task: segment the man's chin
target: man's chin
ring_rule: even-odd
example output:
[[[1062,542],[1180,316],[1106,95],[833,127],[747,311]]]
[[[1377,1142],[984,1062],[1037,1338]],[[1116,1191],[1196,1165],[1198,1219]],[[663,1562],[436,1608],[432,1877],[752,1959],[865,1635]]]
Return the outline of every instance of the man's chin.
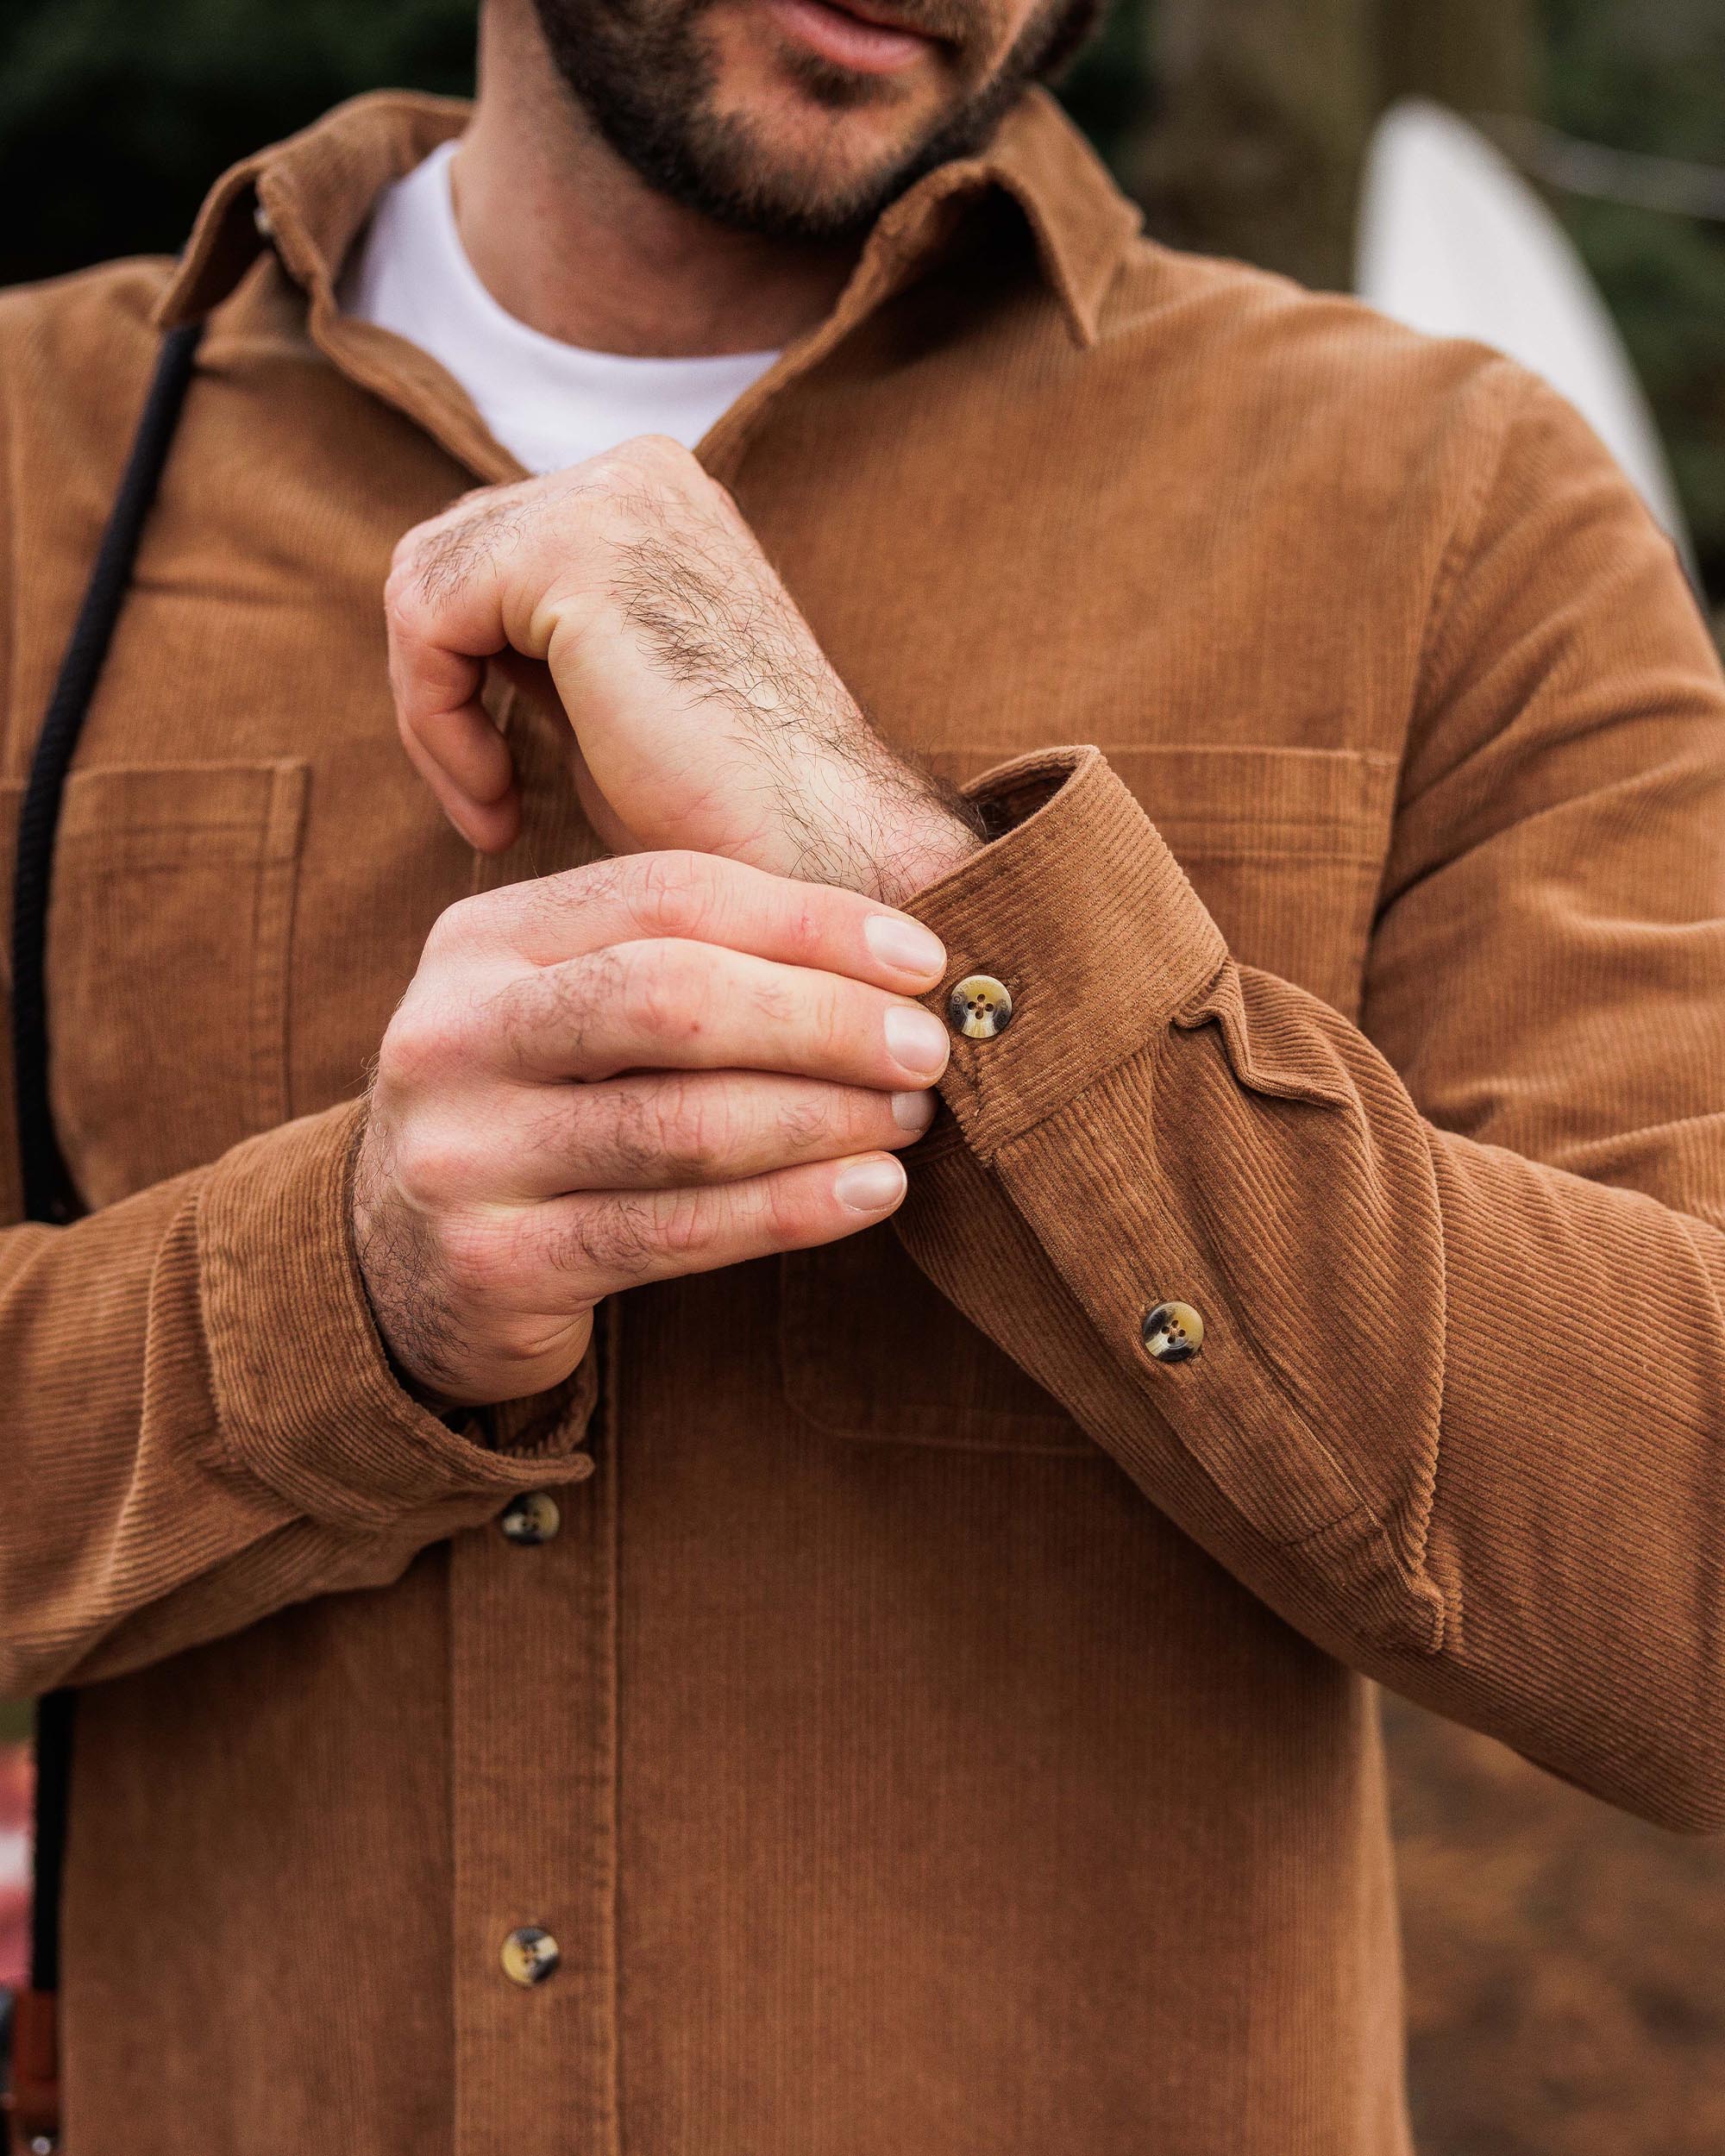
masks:
[[[1023,78],[1004,67],[993,91],[967,89],[957,47],[930,36],[903,66],[893,48],[817,22],[809,34],[792,35],[800,0],[697,0],[668,20],[656,41],[630,42],[624,0],[609,0],[614,12],[589,13],[594,0],[536,0],[568,85],[613,150],[658,192],[724,226],[798,244],[854,243],[892,201],[933,165],[976,147]],[[830,14],[852,15],[836,0],[821,0]],[[857,65],[840,65],[848,50]]]
[[[901,117],[851,107],[824,111],[812,100],[801,113],[776,103],[770,116],[752,110],[713,114],[701,207],[734,226],[814,242],[849,240],[865,231],[919,168],[928,128],[906,128]]]

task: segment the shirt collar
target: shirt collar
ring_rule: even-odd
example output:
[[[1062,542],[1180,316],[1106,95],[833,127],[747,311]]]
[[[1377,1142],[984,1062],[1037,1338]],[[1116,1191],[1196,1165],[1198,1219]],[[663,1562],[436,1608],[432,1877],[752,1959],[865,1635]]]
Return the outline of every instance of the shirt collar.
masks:
[[[163,326],[201,317],[229,294],[265,244],[273,245],[289,274],[310,292],[328,291],[381,191],[464,126],[470,109],[461,101],[386,91],[351,100],[295,136],[242,160],[222,176],[204,204],[177,270],[158,306]],[[849,291],[850,314],[903,284],[950,235],[966,204],[992,191],[1003,191],[1019,204],[1033,235],[1043,273],[1057,296],[1075,342],[1095,342],[1104,298],[1140,217],[1051,95],[1038,88],[1027,93],[1007,116],[985,151],[936,168],[888,209],[871,235]]]

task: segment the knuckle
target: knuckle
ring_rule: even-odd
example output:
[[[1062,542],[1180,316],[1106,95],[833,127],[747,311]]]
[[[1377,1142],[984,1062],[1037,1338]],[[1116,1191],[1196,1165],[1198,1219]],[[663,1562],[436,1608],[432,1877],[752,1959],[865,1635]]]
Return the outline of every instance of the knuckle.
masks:
[[[634,497],[640,490],[643,466],[633,453],[634,444],[625,443],[589,459],[580,468],[583,492],[596,496],[601,505],[612,505]]]
[[[790,903],[785,930],[787,948],[794,962],[809,963],[823,948],[826,939],[828,904],[815,895],[815,887],[801,886]]]
[[[384,605],[386,619],[397,630],[410,630],[424,621],[431,611],[430,567],[441,546],[432,527],[422,526],[411,532],[398,544],[384,587]]]
[[[636,924],[649,933],[668,937],[694,936],[701,927],[711,912],[716,880],[709,859],[692,851],[674,849],[634,856],[633,887],[628,895],[630,912]]]
[[[750,996],[755,1018],[764,1030],[783,1031],[794,1024],[801,1009],[819,1007],[820,990],[811,990],[807,983],[795,975],[786,972],[768,972],[759,976],[751,987]]]
[[[627,1025],[641,1037],[659,1043],[687,1040],[700,1031],[704,1021],[702,983],[683,951],[674,944],[646,943],[615,947],[611,954],[618,977],[616,993]]]
[[[386,605],[392,609],[399,604],[411,580],[414,563],[423,543],[429,526],[422,523],[411,528],[401,536],[393,547],[385,584]]]
[[[840,983],[831,976],[818,979],[810,1000],[808,1018],[811,1037],[819,1052],[829,1056],[842,1045],[849,1029],[850,1005]]]
[[[632,437],[620,445],[613,454],[618,465],[637,479],[642,473],[659,481],[683,479],[691,468],[700,469],[692,453],[673,437],[662,433],[649,433]]]
[[[410,998],[396,1012],[386,1029],[378,1056],[379,1082],[413,1092],[432,1088],[444,1077],[461,1052],[463,1032],[455,1013],[442,999]]]
[[[505,1060],[518,1066],[533,1064],[537,1050],[554,1037],[578,1059],[585,1053],[594,1028],[613,993],[612,983],[618,970],[619,953],[608,949],[579,960],[539,969],[509,980],[486,1000],[486,1017]]]
[[[390,1156],[391,1175],[398,1189],[417,1211],[437,1212],[470,1181],[475,1163],[472,1143],[460,1129],[421,1117],[395,1134]]]
[[[661,1165],[674,1179],[700,1178],[721,1166],[729,1150],[731,1119],[723,1091],[680,1078],[667,1078],[652,1094],[655,1149]]]
[[[713,1245],[717,1231],[714,1210],[699,1192],[683,1191],[672,1194],[664,1206],[660,1224],[660,1239],[662,1249],[675,1264],[687,1266],[702,1258]]]
[[[515,1238],[503,1223],[480,1210],[463,1208],[451,1211],[440,1218],[436,1231],[442,1278],[455,1295],[462,1302],[482,1302],[500,1294],[513,1280],[518,1262]]]
[[[554,938],[573,921],[604,905],[618,889],[627,866],[627,861],[612,857],[579,868],[560,872],[508,887],[511,915],[525,935],[539,932]]]
[[[775,1127],[780,1154],[792,1159],[800,1159],[818,1153],[831,1139],[835,1119],[830,1103],[815,1094],[799,1094],[789,1099],[781,1109]]]
[[[423,950],[423,956],[436,961],[473,945],[488,915],[484,895],[468,896],[450,904],[436,918],[427,936]]]
[[[573,1274],[596,1273],[613,1278],[643,1275],[650,1269],[658,1250],[650,1207],[637,1199],[621,1195],[583,1206],[548,1250],[548,1260],[555,1270]]]
[[[797,1248],[808,1239],[812,1213],[806,1188],[801,1178],[781,1176],[770,1179],[762,1187],[761,1203],[762,1223],[775,1249]]]

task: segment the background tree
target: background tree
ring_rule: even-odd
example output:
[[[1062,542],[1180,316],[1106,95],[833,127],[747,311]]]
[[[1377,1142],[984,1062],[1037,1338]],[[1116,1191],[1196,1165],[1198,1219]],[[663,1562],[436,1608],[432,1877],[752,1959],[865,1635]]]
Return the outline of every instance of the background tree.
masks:
[[[1176,243],[1273,266],[1314,285],[1345,290],[1350,282],[1352,233],[1361,162],[1380,100],[1376,33],[1377,0],[1161,0],[1145,22],[1157,99],[1118,154],[1127,183],[1145,204],[1156,229]]]
[[[1115,152],[1127,180],[1146,204],[1157,229],[1179,244],[1255,261],[1332,290],[1349,287],[1363,159],[1376,121],[1387,104],[1408,93],[1433,97],[1465,114],[1532,114],[1540,33],[1531,0],[1158,0],[1145,18],[1151,77],[1158,91]]]
[[[1379,97],[1385,103],[1408,93],[1431,97],[1466,115],[1531,114],[1540,92],[1542,28],[1532,0],[1376,0],[1374,32],[1379,62]]]

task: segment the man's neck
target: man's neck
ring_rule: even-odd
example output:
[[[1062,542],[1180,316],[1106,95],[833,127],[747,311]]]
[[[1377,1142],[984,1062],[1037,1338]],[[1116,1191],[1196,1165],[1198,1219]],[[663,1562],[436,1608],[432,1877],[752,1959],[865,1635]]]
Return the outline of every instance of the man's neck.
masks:
[[[591,128],[555,71],[528,0],[492,0],[484,12],[477,109],[453,166],[456,218],[463,244],[481,280],[508,312],[544,334],[590,349],[647,356],[688,356],[778,348],[812,326],[828,312],[854,261],[854,251],[800,246],[726,229],[649,188]]]

